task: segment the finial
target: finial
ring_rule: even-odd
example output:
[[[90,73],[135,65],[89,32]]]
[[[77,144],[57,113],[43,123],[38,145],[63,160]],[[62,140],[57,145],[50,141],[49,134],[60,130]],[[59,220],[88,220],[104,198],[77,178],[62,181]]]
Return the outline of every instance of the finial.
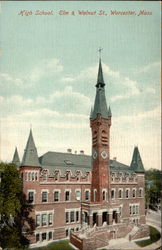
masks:
[[[98,50],[99,54],[99,58],[101,59],[101,51],[104,49],[100,47]]]
[[[32,130],[32,124],[30,124],[30,130]]]

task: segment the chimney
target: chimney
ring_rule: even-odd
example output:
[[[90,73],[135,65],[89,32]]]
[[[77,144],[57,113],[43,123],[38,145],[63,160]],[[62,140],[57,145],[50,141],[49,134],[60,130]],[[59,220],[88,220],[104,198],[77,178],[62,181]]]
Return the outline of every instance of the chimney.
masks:
[[[72,149],[67,149],[68,154],[69,153],[72,153]]]
[[[113,157],[113,160],[116,161],[117,159],[117,157]]]
[[[84,150],[80,150],[80,154],[83,155],[84,155]]]

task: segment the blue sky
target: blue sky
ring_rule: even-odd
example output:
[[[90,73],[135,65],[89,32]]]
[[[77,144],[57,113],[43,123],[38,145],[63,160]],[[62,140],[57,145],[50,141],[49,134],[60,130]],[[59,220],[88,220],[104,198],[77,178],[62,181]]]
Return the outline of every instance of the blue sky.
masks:
[[[110,104],[113,114],[111,132],[111,158],[116,156],[118,160],[126,164],[130,163],[134,146],[138,145],[146,169],[153,167],[160,168],[160,2],[101,2],[73,2],[16,2],[1,2],[1,27],[0,98],[1,111],[0,115],[1,129],[0,160],[11,161],[15,146],[17,146],[21,159],[23,154],[31,123],[39,155],[49,151],[60,151],[65,152],[68,147],[78,151],[84,149],[87,154],[91,154],[91,132],[89,126],[89,113],[94,101],[98,64],[98,47],[103,47],[102,56],[103,68],[106,90],[107,103]],[[78,15],[78,10],[91,11],[97,11],[104,10],[107,15],[82,16]],[[110,10],[123,11],[135,11],[137,15],[114,16],[110,15]],[[34,16],[35,10],[53,11],[54,15],[48,16]],[[74,11],[76,15],[59,15],[59,10]],[[27,16],[17,15],[21,10],[32,11],[33,15]],[[139,10],[152,11],[152,15],[138,16]]]

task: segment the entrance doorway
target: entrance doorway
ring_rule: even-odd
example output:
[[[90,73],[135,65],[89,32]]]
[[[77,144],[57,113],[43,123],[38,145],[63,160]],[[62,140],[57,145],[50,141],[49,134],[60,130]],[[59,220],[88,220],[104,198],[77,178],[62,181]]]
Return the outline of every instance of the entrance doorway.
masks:
[[[102,215],[102,224],[105,222],[107,222],[107,212],[103,212]]]
[[[97,226],[97,213],[93,213],[93,227],[96,223]]]

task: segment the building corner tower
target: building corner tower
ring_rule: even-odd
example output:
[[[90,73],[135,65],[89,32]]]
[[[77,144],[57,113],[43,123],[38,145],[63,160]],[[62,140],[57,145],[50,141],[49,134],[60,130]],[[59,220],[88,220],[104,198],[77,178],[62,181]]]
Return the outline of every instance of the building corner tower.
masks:
[[[105,86],[102,69],[101,58],[99,61],[99,65],[97,81],[96,88],[96,95],[94,104],[94,108],[91,110],[90,121],[90,125],[92,133],[92,172],[91,195],[91,201],[100,203],[108,201],[110,197],[109,192],[110,194],[110,168],[109,164],[110,160],[110,137],[111,115],[112,117],[110,106],[108,110],[107,106],[105,94]]]

